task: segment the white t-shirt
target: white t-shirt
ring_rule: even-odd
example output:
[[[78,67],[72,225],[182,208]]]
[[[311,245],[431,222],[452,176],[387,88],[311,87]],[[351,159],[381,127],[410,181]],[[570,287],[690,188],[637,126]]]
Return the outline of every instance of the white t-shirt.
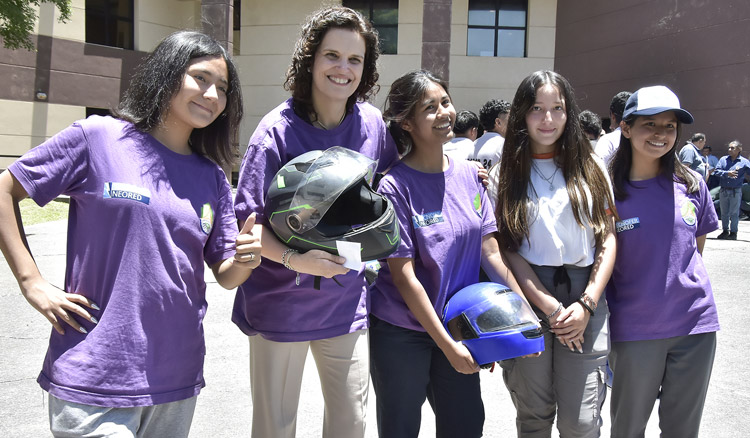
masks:
[[[495,164],[499,162],[501,157],[505,139],[499,134],[495,132],[486,132],[474,142],[474,151],[468,159],[474,161],[478,161],[488,170]]]
[[[456,159],[467,159],[474,153],[474,143],[471,139],[464,137],[456,137],[443,144],[443,152],[450,157]]]
[[[613,131],[602,136],[598,140],[594,149],[596,154],[603,160],[606,166],[608,166],[615,153],[619,147],[621,135],[621,131],[619,127]]]
[[[583,267],[593,264],[596,248],[595,236],[591,226],[581,227],[575,219],[561,169],[556,166],[554,158],[539,159],[533,158],[528,191],[527,215],[529,227],[529,240],[523,239],[518,253],[531,264],[546,266],[573,265]],[[611,189],[611,184],[603,163],[599,157],[593,156],[603,171]],[[590,189],[585,188],[585,196],[588,200],[589,212],[592,208]]]

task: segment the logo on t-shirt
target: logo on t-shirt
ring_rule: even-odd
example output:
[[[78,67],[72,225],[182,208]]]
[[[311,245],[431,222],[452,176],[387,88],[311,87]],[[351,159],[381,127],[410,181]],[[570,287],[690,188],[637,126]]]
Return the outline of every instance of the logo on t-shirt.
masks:
[[[482,211],[481,198],[481,194],[477,193],[475,197],[474,196],[473,205],[475,210],[480,217],[481,217]]]
[[[681,215],[683,220],[687,225],[692,226],[696,224],[697,220],[696,208],[694,204],[688,199],[684,199],[681,208]]]
[[[206,235],[210,234],[212,227],[214,215],[211,205],[209,203],[205,203],[202,207],[201,210],[200,225],[201,229]]]
[[[445,222],[441,211],[432,212],[420,215],[415,215],[412,217],[415,228],[419,228],[429,226],[435,224]]]
[[[638,216],[633,218],[625,219],[621,221],[616,222],[616,232],[619,233],[639,228],[640,226],[640,221]]]
[[[103,198],[108,199],[128,199],[143,203],[147,205],[149,204],[151,195],[149,190],[145,188],[139,187],[124,183],[112,182],[105,182],[103,190]]]

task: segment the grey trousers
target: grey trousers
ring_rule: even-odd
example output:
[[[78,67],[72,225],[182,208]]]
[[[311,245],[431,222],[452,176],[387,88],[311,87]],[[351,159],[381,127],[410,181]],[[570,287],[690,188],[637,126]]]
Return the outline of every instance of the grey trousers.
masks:
[[[612,390],[611,411],[612,422],[611,437],[644,437],[645,429],[658,395],[660,399],[659,412],[659,422],[662,438],[697,438],[716,349],[716,332],[655,340],[620,342],[613,343],[610,359],[614,374]]]
[[[558,342],[543,322],[545,334],[545,350],[540,357],[532,358],[521,358],[502,361],[503,377],[517,411],[516,426],[519,437],[550,438],[554,420],[557,415],[557,427],[561,438],[576,437],[598,437],[602,423],[601,411],[606,395],[606,364],[610,347],[608,321],[609,314],[606,302],[603,296],[599,301],[595,315],[590,319],[584,333],[583,353],[575,352]],[[546,288],[566,307],[578,299],[585,288],[591,271],[590,267],[584,268],[568,267],[567,271],[570,281],[570,289],[564,284],[555,285],[554,278],[556,267],[531,266]],[[540,310],[534,309],[543,320]]]
[[[197,396],[175,402],[143,407],[121,408],[100,407],[65,401],[49,395],[49,410],[50,430],[55,438],[180,438],[188,436],[197,400]]]

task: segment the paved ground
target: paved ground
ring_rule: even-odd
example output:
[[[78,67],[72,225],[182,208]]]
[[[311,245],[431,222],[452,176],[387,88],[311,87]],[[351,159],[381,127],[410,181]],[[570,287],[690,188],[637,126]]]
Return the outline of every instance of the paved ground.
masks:
[[[750,338],[744,334],[750,322],[748,299],[748,268],[750,264],[750,222],[741,222],[738,242],[712,240],[718,232],[710,233],[705,252],[705,258],[714,288],[722,324],[716,361],[704,416],[701,436],[716,438],[746,437],[747,416],[750,411]],[[4,310],[0,323],[0,437],[48,437],[45,394],[35,382],[45,353],[50,325],[25,302],[3,258],[0,262],[0,308]],[[249,436],[251,405],[249,390],[247,338],[228,320],[234,294],[210,282],[208,290],[209,309],[205,322],[207,349],[205,376],[207,384],[199,399],[191,437],[236,437]],[[61,285],[64,271],[65,225],[62,221],[27,227],[29,241],[42,273],[55,284]],[[485,429],[485,437],[514,437],[514,410],[503,384],[500,372],[491,373],[482,371],[482,382],[487,418]],[[298,420],[298,436],[304,438],[321,436],[322,400],[313,360],[308,357]],[[421,437],[434,436],[434,419],[427,403],[424,409]],[[367,438],[376,436],[373,395],[371,391]],[[646,436],[658,437],[658,427],[653,416]],[[608,437],[608,415],[601,435]]]

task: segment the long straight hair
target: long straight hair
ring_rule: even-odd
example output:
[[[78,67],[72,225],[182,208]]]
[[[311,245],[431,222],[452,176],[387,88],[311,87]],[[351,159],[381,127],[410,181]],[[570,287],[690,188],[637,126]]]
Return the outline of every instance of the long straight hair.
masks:
[[[632,146],[630,139],[621,134],[620,145],[613,157],[609,165],[609,170],[612,181],[615,199],[621,201],[626,199],[628,196],[626,185],[630,182],[630,173],[633,159]],[[659,174],[667,177],[686,186],[688,193],[693,193],[700,189],[700,182],[698,177],[686,166],[679,161],[676,151],[676,145],[679,144],[679,140],[681,129],[681,124],[678,120],[677,125],[677,135],[674,142],[669,151],[659,158]],[[639,116],[632,116],[622,121],[632,127]]]
[[[194,31],[179,31],[171,34],[162,40],[137,68],[128,88],[117,108],[112,111],[115,117],[129,121],[140,131],[149,132],[161,124],[168,111],[172,98],[180,91],[189,63],[194,59],[204,57],[220,57],[225,61],[228,74],[227,104],[221,114],[208,127],[192,129],[189,141],[190,148],[195,153],[206,157],[220,165],[231,164],[235,158],[233,142],[236,138],[243,112],[243,105],[241,87],[237,70],[228,52],[214,39],[202,33]]]
[[[526,117],[535,103],[538,90],[545,85],[552,85],[557,89],[565,105],[567,118],[564,130],[557,143],[556,163],[561,169],[575,220],[581,227],[590,224],[593,229],[597,245],[602,244],[608,228],[607,205],[615,215],[614,204],[606,177],[593,155],[593,151],[579,124],[579,112],[571,85],[564,77],[555,72],[543,70],[531,74],[522,81],[517,90],[509,114],[507,135],[500,164],[496,210],[498,222],[499,242],[506,249],[517,252],[524,239],[529,239],[529,222],[527,210],[532,155]],[[591,199],[587,199],[586,188],[590,191]],[[589,212],[589,202],[593,207]]]

